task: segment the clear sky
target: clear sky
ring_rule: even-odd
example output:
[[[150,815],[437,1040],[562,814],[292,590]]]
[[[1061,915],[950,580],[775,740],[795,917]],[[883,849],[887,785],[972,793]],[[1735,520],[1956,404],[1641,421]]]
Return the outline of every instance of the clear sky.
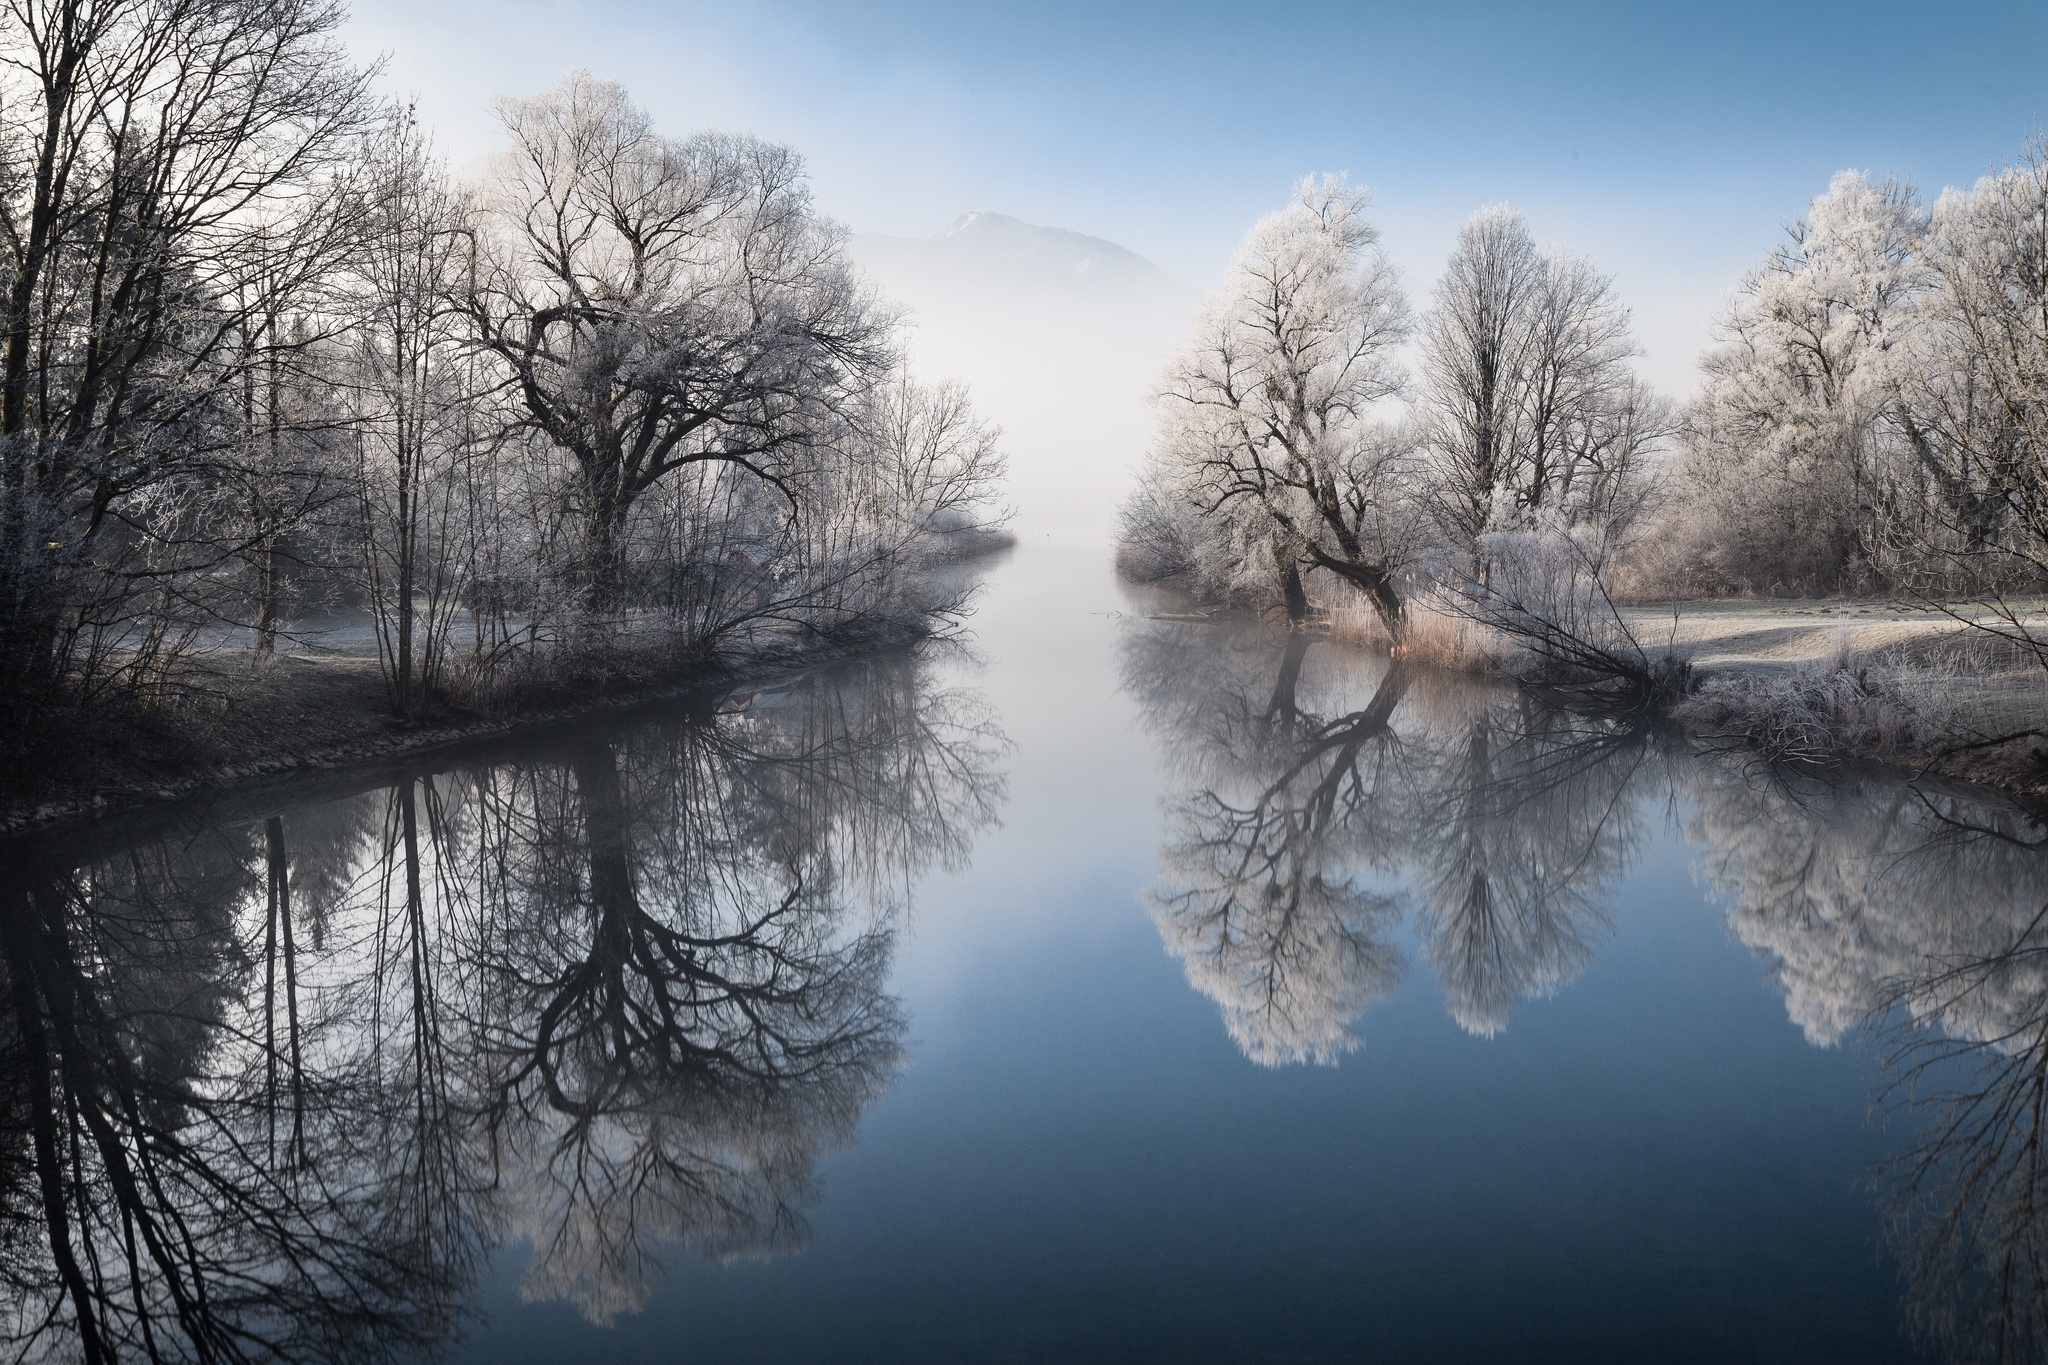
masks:
[[[626,0],[356,0],[351,36],[364,55],[387,55],[386,87],[414,97],[457,167],[491,145],[491,95],[534,91],[576,65],[623,83],[670,130],[720,126],[789,141],[808,156],[821,205],[856,229],[925,236],[973,208],[1104,235],[1147,256],[1189,284],[1207,288],[1252,219],[1283,201],[1295,176],[1342,169],[1375,190],[1388,246],[1421,303],[1462,220],[1480,204],[1503,201],[1525,210],[1538,237],[1584,251],[1612,273],[1635,312],[1653,380],[1682,390],[1718,299],[1837,168],[1897,171],[1931,191],[1993,170],[2048,113],[2048,3],[1399,4],[1031,3],[937,0],[630,3]]]

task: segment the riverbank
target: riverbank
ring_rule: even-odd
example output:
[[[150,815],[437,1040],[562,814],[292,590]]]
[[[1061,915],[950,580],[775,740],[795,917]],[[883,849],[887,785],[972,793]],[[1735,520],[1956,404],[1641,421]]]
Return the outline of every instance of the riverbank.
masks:
[[[449,708],[422,724],[406,726],[393,718],[376,659],[342,654],[290,653],[216,668],[175,707],[160,713],[105,714],[80,708],[46,713],[41,745],[12,755],[14,771],[0,795],[0,834],[18,834],[84,819],[102,818],[301,774],[366,768],[656,704],[700,699],[707,706],[817,667],[907,646],[935,634],[896,626],[797,646],[755,649],[664,676],[595,691],[564,686],[486,712]]]
[[[1685,691],[1662,701],[1663,712],[1704,744],[1750,750],[1759,760],[1814,769],[1864,763],[1986,787],[2032,805],[2048,804],[2048,673],[2030,651],[1981,628],[1995,623],[1988,613],[1966,619],[1911,602],[1843,600],[1743,600],[1622,607],[1617,617],[1649,663],[1687,676]],[[1464,615],[1413,602],[1400,656],[1429,666],[1523,682],[1540,673],[1539,659],[1504,635]],[[1348,603],[1321,614],[1318,628],[1348,640],[1390,649],[1388,636],[1372,611]],[[2015,605],[2017,620],[2037,638],[2048,639],[2048,602],[2032,599]],[[1154,612],[1173,619],[1196,619],[1206,614],[1162,594]]]
[[[1706,737],[1739,739],[1765,758],[1819,767],[1842,761],[1870,762],[1975,783],[2037,805],[2048,798],[2048,673],[2032,651],[1985,628],[2012,628],[1984,614],[1963,619],[1904,602],[1690,603],[1677,611],[1626,613],[1647,647],[1662,646],[1687,659],[1694,673],[1693,693],[1674,710],[1674,718]],[[2048,614],[2031,601],[2015,613],[2018,624],[2037,639],[2048,638]]]

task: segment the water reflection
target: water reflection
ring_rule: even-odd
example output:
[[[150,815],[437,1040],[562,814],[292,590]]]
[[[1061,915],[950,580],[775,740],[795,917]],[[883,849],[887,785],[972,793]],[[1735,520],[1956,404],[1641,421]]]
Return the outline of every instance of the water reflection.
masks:
[[[1913,1317],[1946,1359],[2016,1361],[2048,1359],[2048,826],[1986,795],[1873,775],[1798,782],[1607,719],[1548,712],[1520,694],[1435,675],[1424,678],[1326,641],[1157,621],[1132,628],[1123,641],[1123,680],[1157,735],[1170,782],[1161,875],[1149,898],[1162,937],[1248,1057],[1264,1065],[1332,1061],[1358,1046],[1357,1020],[1398,985],[1405,967],[1395,940],[1408,921],[1454,1018],[1471,1034],[1496,1035],[1521,1001],[1557,992],[1585,969],[1611,931],[1616,886],[1645,843],[1647,819],[1683,810],[1697,874],[1725,904],[1730,931],[1760,957],[1808,1042],[1822,1047],[1856,1036],[1879,1056],[1878,1108],[1894,1135],[1896,1156],[1875,1176]]]
[[[1258,1063],[1329,1062],[1360,1045],[1353,1024],[1397,985],[1405,965],[1392,939],[1405,916],[1414,915],[1424,952],[1460,1025],[1479,1035],[1499,1033],[1520,1001],[1553,993],[1583,969],[1612,927],[1607,895],[1641,843],[1639,804],[1631,795],[1653,752],[1643,734],[1618,722],[1546,712],[1519,695],[1434,676],[1424,688],[1401,666],[1297,635],[1277,649],[1269,635],[1156,622],[1124,637],[1123,675],[1166,754],[1171,781],[1161,881],[1149,898],[1163,937],[1198,988],[1218,1002],[1233,1039]]]
[[[1965,792],[1915,788],[1879,779],[1848,780],[1819,791],[1748,782],[1708,765],[1693,786],[1696,832],[1709,845],[1703,868],[1729,901],[1735,932],[1766,956],[1806,1037],[1824,1045],[1867,1027],[1882,1059],[1882,1110],[1899,1134],[1900,1148],[1876,1182],[1891,1212],[1891,1235],[1908,1271],[1911,1308],[1923,1329],[1958,1360],[2035,1361],[2048,1355],[2048,956],[2048,863],[2041,825],[2025,813]]]
[[[429,1354],[463,1325],[491,1256],[508,1245],[527,1247],[525,1292],[603,1321],[644,1303],[676,1255],[767,1256],[801,1243],[820,1167],[901,1068],[906,1017],[885,984],[894,938],[922,875],[964,863],[1001,802],[1004,741],[976,696],[937,688],[917,661],[897,658],[726,700],[715,712],[569,734],[510,755],[416,771],[371,788],[14,848],[0,874],[0,1249],[10,1348],[23,1358],[380,1359]],[[1683,825],[1696,868],[1814,1046],[1857,1040],[1875,1053],[1895,1158],[1878,1181],[1914,1311],[1954,1359],[2030,1360],[2048,1353],[2048,867],[2040,825],[1980,796],[1870,776],[1794,787],[1615,721],[1559,715],[1504,689],[1400,670],[1325,642],[1150,622],[1123,635],[1122,672],[1168,762],[1167,836],[1150,906],[1161,935],[1247,1055],[1267,1065],[1334,1061],[1359,1045],[1363,1019],[1411,973],[1432,974],[1459,1025],[1482,1037],[1509,1028],[1522,1001],[1569,989],[1613,936],[1621,880],[1659,831]]]
[[[80,855],[53,844],[12,850],[0,880],[6,1011],[0,1030],[0,1271],[8,1285],[7,1335],[21,1354],[108,1359],[397,1358],[431,1348],[460,1322],[486,1256],[508,1238],[531,1242],[527,1296],[575,1301],[593,1321],[642,1304],[677,1248],[719,1257],[771,1254],[799,1243],[820,1157],[842,1144],[900,1065],[903,1016],[883,987],[894,931],[923,872],[962,859],[1001,801],[1001,736],[975,696],[935,688],[917,661],[894,658],[730,700],[721,713],[572,736],[516,758],[407,776],[387,787],[276,814],[106,841]]]

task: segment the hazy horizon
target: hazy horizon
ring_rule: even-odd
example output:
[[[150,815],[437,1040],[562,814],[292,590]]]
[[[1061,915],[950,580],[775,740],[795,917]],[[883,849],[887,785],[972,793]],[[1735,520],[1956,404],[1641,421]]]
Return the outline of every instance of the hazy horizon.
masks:
[[[1376,218],[1413,298],[1425,300],[1462,222],[1481,205],[1505,201],[1525,212],[1538,239],[1573,247],[1614,275],[1646,352],[1643,371],[1660,389],[1682,397],[1717,303],[1838,169],[1901,173],[1929,192],[1973,181],[2011,156],[2045,112],[2033,57],[2048,34],[2048,10],[2008,2],[1916,9],[1890,5],[1640,12],[1616,5],[1430,7],[1289,5],[1255,18],[1224,6],[945,6],[910,0],[845,10],[807,0],[726,7],[542,0],[424,6],[361,0],[348,31],[359,55],[389,54],[384,89],[414,97],[454,166],[492,145],[491,96],[538,91],[577,65],[622,83],[671,132],[717,125],[787,142],[807,156],[821,207],[855,231],[923,238],[977,208],[1099,237],[1138,253],[1195,290],[1211,289],[1249,224],[1283,203],[1299,175],[1343,170],[1376,192]]]

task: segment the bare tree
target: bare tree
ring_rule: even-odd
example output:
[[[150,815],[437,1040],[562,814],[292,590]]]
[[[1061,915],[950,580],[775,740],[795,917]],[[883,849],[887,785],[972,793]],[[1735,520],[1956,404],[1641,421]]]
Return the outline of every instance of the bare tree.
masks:
[[[135,544],[155,538],[180,569],[220,551],[185,544],[175,510],[190,504],[168,485],[240,434],[226,422],[274,291],[243,286],[272,260],[277,224],[308,207],[302,192],[331,171],[366,116],[361,74],[344,59],[334,34],[342,12],[331,0],[185,0],[164,4],[114,0],[47,5],[9,4],[0,31],[0,219],[9,266],[0,370],[0,691],[44,695],[72,665],[71,646],[82,630],[129,630],[133,609],[93,621],[64,620],[77,581],[124,557],[114,577],[136,584],[164,565]]]
[[[1423,387],[1421,412],[1441,522],[1453,543],[1480,562],[1480,539],[1488,531],[1523,529],[1544,521],[1609,527],[1629,515],[1641,493],[1643,458],[1665,434],[1669,417],[1630,368],[1637,351],[1611,281],[1581,257],[1539,249],[1520,215],[1500,206],[1480,210],[1463,229],[1422,328]]]
[[[1989,617],[1963,612],[1966,622],[2017,645],[2048,667],[2048,646],[2025,605],[2008,600],[2012,590],[2037,591],[2048,578],[2048,141],[2037,136],[2011,166],[1966,191],[1948,190],[1935,207],[1925,255],[1935,286],[1921,313],[1927,323],[1916,360],[1904,384],[1903,423],[1932,486],[1917,525],[1902,527],[1923,565],[1936,571],[1933,589],[1954,586],[1993,609]]]
[[[466,203],[447,186],[409,109],[392,111],[386,128],[370,143],[361,246],[353,264],[346,360],[361,507],[365,587],[377,626],[380,659],[395,713],[417,723],[443,678],[455,608],[475,571],[457,538],[457,520],[464,489],[461,466],[479,442],[481,399],[463,306],[475,255],[475,238]]]
[[[331,298],[344,261],[357,240],[359,199],[350,175],[341,174],[304,188],[285,211],[264,214],[264,230],[248,239],[235,304],[237,407],[226,426],[240,432],[194,472],[222,513],[214,534],[235,547],[251,569],[254,648],[260,656],[275,652],[291,587],[286,578],[326,557],[335,509],[347,499],[350,483],[341,450],[346,416],[331,367],[337,319]]]
[[[841,231],[812,210],[798,157],[787,149],[732,135],[661,136],[619,87],[576,73],[548,94],[498,105],[510,148],[498,157],[483,202],[482,270],[472,308],[477,337],[504,369],[524,423],[572,458],[584,610],[594,618],[613,617],[625,603],[631,513],[642,495],[682,469],[705,464],[730,465],[795,500],[784,458],[800,454],[848,396],[862,392],[887,370],[891,320],[870,299],[841,254]]]
[[[1543,261],[1521,217],[1503,207],[1484,209],[1469,221],[1436,289],[1436,302],[1421,328],[1426,398],[1447,526],[1468,549],[1494,523],[1497,498],[1510,487],[1520,455],[1531,342],[1527,323],[1543,290]]]

